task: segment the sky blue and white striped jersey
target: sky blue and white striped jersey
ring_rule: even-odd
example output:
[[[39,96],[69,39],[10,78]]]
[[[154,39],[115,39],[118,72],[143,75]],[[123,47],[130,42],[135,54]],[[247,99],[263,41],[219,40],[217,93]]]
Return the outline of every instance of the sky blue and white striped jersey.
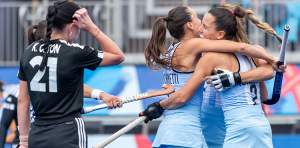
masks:
[[[248,106],[257,105],[261,103],[260,96],[260,92],[259,83],[257,82],[246,82],[248,83],[243,83],[240,85],[236,85],[225,91],[219,92],[218,93],[220,96],[222,107],[223,112],[237,108],[243,107],[244,106]],[[246,72],[251,70],[251,68],[250,64],[245,56],[238,54],[234,54],[236,57],[238,61],[239,65],[239,73]],[[254,69],[257,67],[253,61],[253,59],[251,59],[251,63]]]
[[[221,108],[221,101],[218,93],[213,91],[216,89],[214,87],[210,87],[209,85],[205,85],[205,89],[203,97],[203,103],[204,103],[210,106]],[[207,80],[205,83],[206,84]]]
[[[194,71],[182,72],[175,69],[165,69],[163,73],[163,77],[165,85],[166,84],[170,84],[174,86],[175,90],[176,91],[182,88],[184,85],[192,75]],[[189,102],[186,103],[186,105],[192,105],[201,106],[203,97],[203,89],[204,83],[196,92],[192,97]],[[181,42],[180,42],[174,45],[172,44],[170,45],[168,49],[168,53],[166,58],[173,56],[174,53],[176,49]]]

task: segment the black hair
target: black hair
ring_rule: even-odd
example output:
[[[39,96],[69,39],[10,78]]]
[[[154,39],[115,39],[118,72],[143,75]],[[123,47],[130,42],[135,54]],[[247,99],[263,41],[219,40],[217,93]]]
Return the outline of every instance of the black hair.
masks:
[[[182,6],[178,6],[169,11],[167,18],[167,28],[170,33],[170,35],[174,38],[179,40],[180,39],[185,35],[184,26],[187,22],[192,22],[191,15],[188,11],[187,12],[188,7]]]
[[[37,68],[42,71],[43,71],[45,67],[47,64],[47,56],[48,48],[52,32],[52,27],[61,31],[62,31],[65,26],[70,23],[72,23],[74,18],[72,17],[76,11],[80,9],[81,8],[78,4],[71,0],[61,0],[54,2],[54,6],[49,6],[47,15],[46,19],[47,23],[47,29],[46,36],[44,40],[44,44],[43,49],[44,47],[44,52],[43,59],[41,65]]]

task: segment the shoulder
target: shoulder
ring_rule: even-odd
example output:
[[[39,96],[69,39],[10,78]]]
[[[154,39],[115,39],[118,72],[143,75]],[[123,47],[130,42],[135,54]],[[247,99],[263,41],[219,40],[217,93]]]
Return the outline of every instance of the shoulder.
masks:
[[[77,56],[75,55],[81,56],[86,53],[93,53],[95,49],[89,46],[85,45],[81,45],[77,43],[73,43],[71,44],[66,41],[62,40],[59,40],[60,43],[61,41],[62,47],[62,48],[67,50],[69,52],[67,53],[72,53],[73,56]]]
[[[86,46],[85,45],[81,45],[77,43],[73,43],[71,44],[64,40],[59,40],[59,42],[68,47],[75,49],[79,49],[83,50]]]

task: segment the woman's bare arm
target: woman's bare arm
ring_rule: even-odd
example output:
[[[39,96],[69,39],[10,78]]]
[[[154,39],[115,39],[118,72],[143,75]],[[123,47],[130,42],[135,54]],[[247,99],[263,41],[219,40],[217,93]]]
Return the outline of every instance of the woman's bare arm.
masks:
[[[84,8],[77,10],[73,16],[73,18],[77,18],[77,20],[73,20],[73,23],[79,27],[80,29],[89,33],[95,37],[95,38],[104,50],[103,55],[103,59],[99,66],[101,67],[106,66],[110,66],[119,64],[123,62],[125,58],[124,54],[123,53],[120,48],[95,25],[90,18],[86,9]]]
[[[25,143],[28,142],[28,138],[26,138],[29,134],[30,128],[30,98],[27,85],[27,81],[24,81],[20,80],[20,92],[19,92],[17,112],[18,116],[18,123],[19,127],[20,137],[25,137],[25,138],[20,138],[20,143],[25,142]]]
[[[185,85],[179,90],[175,92],[168,98],[166,100],[160,101],[160,105],[161,105],[163,109],[174,109],[178,108],[182,106],[190,100],[190,99],[195,93],[202,84],[206,81],[205,76],[210,74],[212,71],[214,67],[218,66],[219,60],[213,60],[217,58],[216,57],[213,53],[208,54],[207,52],[199,61],[192,76],[189,79]]]
[[[232,41],[224,40],[213,40],[197,38],[192,38],[194,39],[189,40],[188,47],[187,49],[192,50],[189,52],[193,52],[196,56],[204,52],[222,52],[237,53],[251,57],[256,58],[263,59],[270,63],[275,70],[279,69],[278,68],[277,66],[278,58],[275,57],[261,50],[255,45],[251,45],[244,43],[240,43]]]

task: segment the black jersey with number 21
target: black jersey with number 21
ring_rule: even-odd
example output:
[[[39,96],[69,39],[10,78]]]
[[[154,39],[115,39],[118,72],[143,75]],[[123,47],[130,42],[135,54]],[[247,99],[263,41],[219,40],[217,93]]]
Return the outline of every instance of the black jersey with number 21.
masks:
[[[95,70],[103,59],[103,53],[88,46],[82,46],[78,44],[70,44],[63,40],[51,40],[48,50],[48,54],[47,65],[43,71],[38,70],[36,67],[41,64],[44,52],[43,50],[44,40],[37,41],[30,45],[25,51],[20,61],[20,67],[18,75],[18,78],[23,81],[27,81],[27,84],[31,101],[34,109],[34,117],[42,119],[51,119],[63,117],[72,113],[79,112],[81,111],[83,104],[83,82],[84,68]]]

